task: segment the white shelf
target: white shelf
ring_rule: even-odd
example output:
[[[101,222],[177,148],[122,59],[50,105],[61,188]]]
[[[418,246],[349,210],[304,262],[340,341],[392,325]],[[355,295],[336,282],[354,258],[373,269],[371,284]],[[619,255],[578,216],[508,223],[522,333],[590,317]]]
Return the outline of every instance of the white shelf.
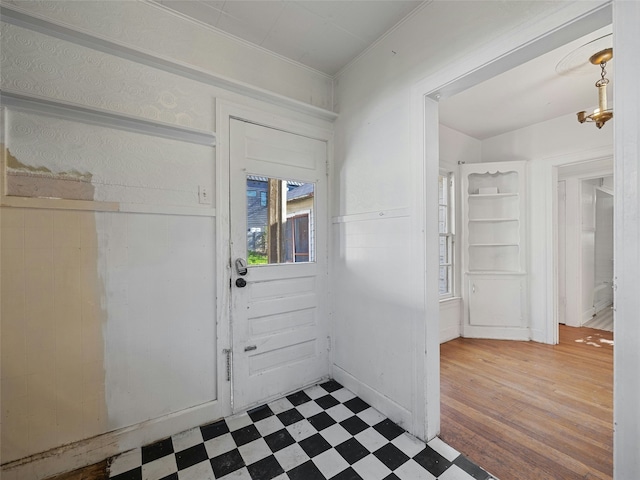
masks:
[[[469,246],[472,247],[519,247],[519,243],[470,243]]]
[[[497,270],[471,270],[467,272],[467,275],[498,275],[523,276],[527,274],[527,272],[523,271],[498,270]]]
[[[496,222],[515,222],[519,221],[519,219],[514,217],[510,218],[487,218],[471,219],[467,220],[471,223],[472,222],[485,222],[489,223]]]
[[[470,198],[497,198],[512,197],[516,197],[520,194],[513,192],[515,193],[504,193],[482,194],[468,194],[469,199]]]

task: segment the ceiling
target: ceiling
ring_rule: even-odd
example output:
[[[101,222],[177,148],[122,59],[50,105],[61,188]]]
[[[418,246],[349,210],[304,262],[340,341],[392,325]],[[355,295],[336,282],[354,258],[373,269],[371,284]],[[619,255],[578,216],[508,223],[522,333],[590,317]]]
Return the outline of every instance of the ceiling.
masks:
[[[152,0],[157,4],[237,37],[329,75],[334,75],[423,2],[422,0],[304,0],[300,1],[282,0]]]
[[[600,68],[589,63],[588,58],[605,44],[611,44],[611,36],[592,44],[598,46],[593,52],[590,47],[580,48],[587,43],[611,33],[613,29],[610,25],[545,54],[440,102],[439,106],[440,122],[451,128],[481,140],[561,116],[595,108],[599,99],[595,83],[600,77]],[[570,74],[559,75],[555,67],[569,55],[570,59],[562,64],[575,67]],[[606,66],[607,78],[612,79],[615,58]],[[608,91],[609,103],[613,97],[613,88],[609,86]]]

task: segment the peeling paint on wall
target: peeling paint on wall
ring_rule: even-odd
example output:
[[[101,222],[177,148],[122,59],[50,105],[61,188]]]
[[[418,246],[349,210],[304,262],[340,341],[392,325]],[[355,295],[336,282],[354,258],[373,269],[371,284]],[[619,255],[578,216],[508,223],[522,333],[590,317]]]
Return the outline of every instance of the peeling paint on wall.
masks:
[[[36,198],[58,198],[78,200],[94,200],[95,187],[92,183],[92,174],[71,170],[67,172],[53,172],[45,166],[32,166],[21,163],[6,147],[2,146],[6,161],[6,195]]]
[[[59,178],[59,175],[53,176],[25,173],[21,172],[7,171],[7,195],[14,196],[37,198],[49,198],[79,200],[94,200],[94,186],[81,180],[71,178]]]
[[[180,206],[199,206],[198,187],[202,185],[212,191],[215,180],[215,151],[213,147],[87,124],[73,120],[64,120],[35,113],[27,113],[8,109],[6,113],[6,138],[3,152],[8,155],[6,173],[9,178],[8,195],[27,197],[43,197],[127,203]]]

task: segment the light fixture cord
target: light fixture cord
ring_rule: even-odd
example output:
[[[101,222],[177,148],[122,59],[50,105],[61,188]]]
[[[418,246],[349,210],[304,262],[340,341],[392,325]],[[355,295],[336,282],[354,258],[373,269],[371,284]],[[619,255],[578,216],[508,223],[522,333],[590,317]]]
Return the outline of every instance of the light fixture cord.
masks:
[[[599,100],[598,108],[594,114],[598,113],[598,117],[606,111],[607,109],[607,93],[606,91],[609,80],[605,78],[606,72],[605,67],[607,62],[603,62],[600,64],[601,68],[601,79],[596,82],[596,87],[598,88]],[[604,123],[600,122],[598,118],[596,118],[596,123],[599,129]]]

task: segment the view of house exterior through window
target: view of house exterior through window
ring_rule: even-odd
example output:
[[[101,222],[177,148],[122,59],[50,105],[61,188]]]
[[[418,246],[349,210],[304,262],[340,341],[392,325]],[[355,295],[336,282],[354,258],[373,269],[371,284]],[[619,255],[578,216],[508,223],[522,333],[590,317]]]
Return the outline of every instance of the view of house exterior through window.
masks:
[[[453,262],[454,228],[455,223],[453,219],[453,175],[449,173],[439,175],[439,293],[441,297],[453,296]]]
[[[303,262],[315,262],[314,243],[314,202],[315,184],[249,175],[247,179],[247,261],[249,265]]]

